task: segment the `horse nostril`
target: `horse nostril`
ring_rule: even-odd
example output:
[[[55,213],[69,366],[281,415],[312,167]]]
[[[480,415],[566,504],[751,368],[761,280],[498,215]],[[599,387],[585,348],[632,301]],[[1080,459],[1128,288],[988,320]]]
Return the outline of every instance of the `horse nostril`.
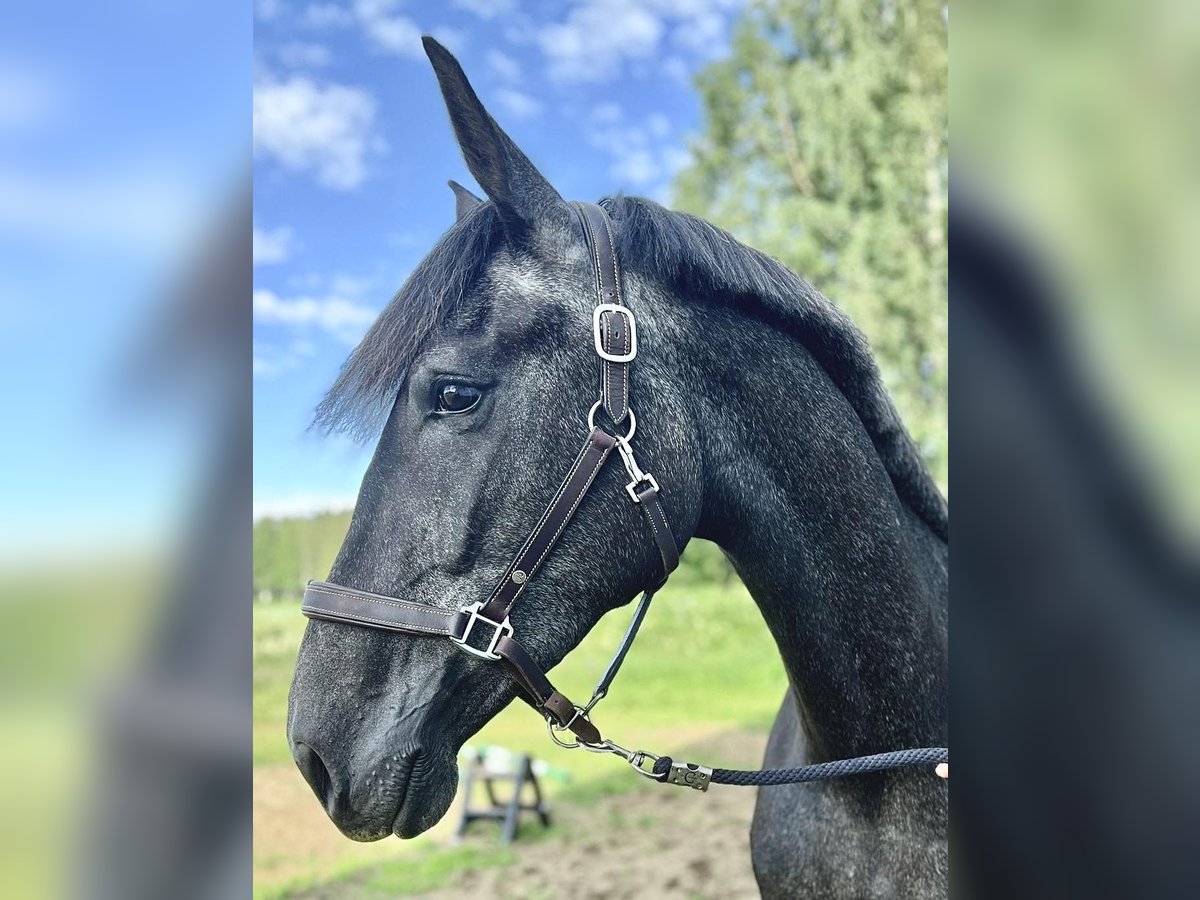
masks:
[[[320,801],[328,808],[329,795],[331,791],[332,780],[328,769],[318,753],[309,745],[302,743],[296,743],[294,749],[294,758],[300,770]]]

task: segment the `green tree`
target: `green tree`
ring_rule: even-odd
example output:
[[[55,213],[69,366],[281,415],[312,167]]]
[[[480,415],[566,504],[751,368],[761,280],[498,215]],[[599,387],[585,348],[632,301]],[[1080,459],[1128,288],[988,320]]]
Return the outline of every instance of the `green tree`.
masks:
[[[729,57],[710,64],[697,78],[707,126],[693,146],[694,161],[675,181],[675,204],[718,224],[792,268],[843,308],[869,337],[885,382],[937,480],[946,488],[947,312],[947,32],[945,3],[925,0],[825,0],[758,2],[742,12]]]
[[[349,527],[350,513],[326,513],[304,518],[264,519],[255,523],[253,531],[253,588],[255,598],[265,600],[295,599],[301,595],[307,580],[325,578]]]

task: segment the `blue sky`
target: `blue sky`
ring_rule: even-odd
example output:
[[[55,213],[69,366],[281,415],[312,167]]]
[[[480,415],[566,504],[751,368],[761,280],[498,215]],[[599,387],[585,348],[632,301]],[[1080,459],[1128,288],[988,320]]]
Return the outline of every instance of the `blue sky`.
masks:
[[[4,439],[0,446],[0,562],[28,562],[35,557],[74,559],[83,548],[157,540],[181,521],[199,489],[197,473],[211,442],[203,431],[215,408],[208,400],[203,413],[189,401],[146,403],[147,370],[135,371],[134,355],[146,345],[168,306],[182,267],[195,263],[196,249],[245,186],[251,134],[252,44],[244,0],[207,0],[203,3],[147,3],[142,0],[84,3],[49,0],[35,4],[8,4],[0,37],[0,319],[5,351],[0,356],[0,382],[4,387]]]
[[[736,0],[579,0],[571,3],[500,0],[297,2],[258,0],[255,11],[254,138],[255,157],[254,442],[256,516],[304,513],[351,506],[372,449],[307,431],[311,412],[347,354],[424,254],[453,220],[453,197],[445,182],[450,177],[476,190],[454,141],[437,85],[420,43],[421,33],[432,33],[458,57],[486,106],[565,197],[589,200],[620,191],[668,201],[671,176],[688,161],[688,138],[700,127],[700,109],[691,78],[705,63],[726,52]]]

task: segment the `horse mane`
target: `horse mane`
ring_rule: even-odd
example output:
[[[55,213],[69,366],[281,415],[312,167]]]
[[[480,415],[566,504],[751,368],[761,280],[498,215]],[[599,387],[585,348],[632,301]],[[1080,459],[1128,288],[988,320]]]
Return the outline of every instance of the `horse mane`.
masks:
[[[702,298],[754,315],[798,339],[816,359],[859,416],[899,496],[941,539],[948,540],[948,510],[915,444],[905,428],[885,388],[866,339],[845,314],[807,282],[770,257],[737,241],[728,233],[693,215],[671,211],[647,199],[621,196],[602,202],[616,224],[615,235],[621,266],[670,286],[680,295]]]
[[[669,210],[647,199],[621,196],[602,202],[616,224],[615,237],[622,266],[672,287],[682,296],[700,297],[758,317],[800,340],[857,412],[901,499],[944,541],[948,534],[947,507],[884,387],[865,337],[841,310],[782,264],[699,218]],[[485,202],[449,229],[407,279],[342,366],[339,375],[315,411],[314,427],[366,440],[377,432],[404,378],[428,338],[461,308],[464,298],[483,275],[489,259],[505,238],[496,205]]]

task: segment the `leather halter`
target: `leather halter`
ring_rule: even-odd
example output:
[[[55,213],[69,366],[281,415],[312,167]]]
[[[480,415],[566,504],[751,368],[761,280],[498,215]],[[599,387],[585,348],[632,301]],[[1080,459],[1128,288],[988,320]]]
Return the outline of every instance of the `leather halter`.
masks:
[[[594,268],[597,301],[593,313],[593,344],[600,361],[600,395],[587,416],[590,433],[550,503],[489,597],[454,611],[323,582],[308,583],[301,611],[311,618],[354,624],[416,635],[448,637],[463,650],[483,659],[505,663],[527,701],[555,728],[569,730],[584,744],[601,744],[601,734],[586,715],[593,704],[605,694],[646,611],[650,598],[679,564],[678,548],[660,499],[659,483],[637,465],[631,444],[637,421],[630,405],[630,368],[637,355],[636,319],[622,297],[620,272],[611,224],[606,213],[597,204],[575,203]],[[644,514],[662,561],[662,576],[646,590],[626,638],[588,705],[581,708],[553,687],[542,669],[517,640],[509,617],[528,585],[554,548],[615,448],[630,478],[624,490]],[[625,435],[610,432],[595,422],[601,410],[618,430],[628,421]]]

